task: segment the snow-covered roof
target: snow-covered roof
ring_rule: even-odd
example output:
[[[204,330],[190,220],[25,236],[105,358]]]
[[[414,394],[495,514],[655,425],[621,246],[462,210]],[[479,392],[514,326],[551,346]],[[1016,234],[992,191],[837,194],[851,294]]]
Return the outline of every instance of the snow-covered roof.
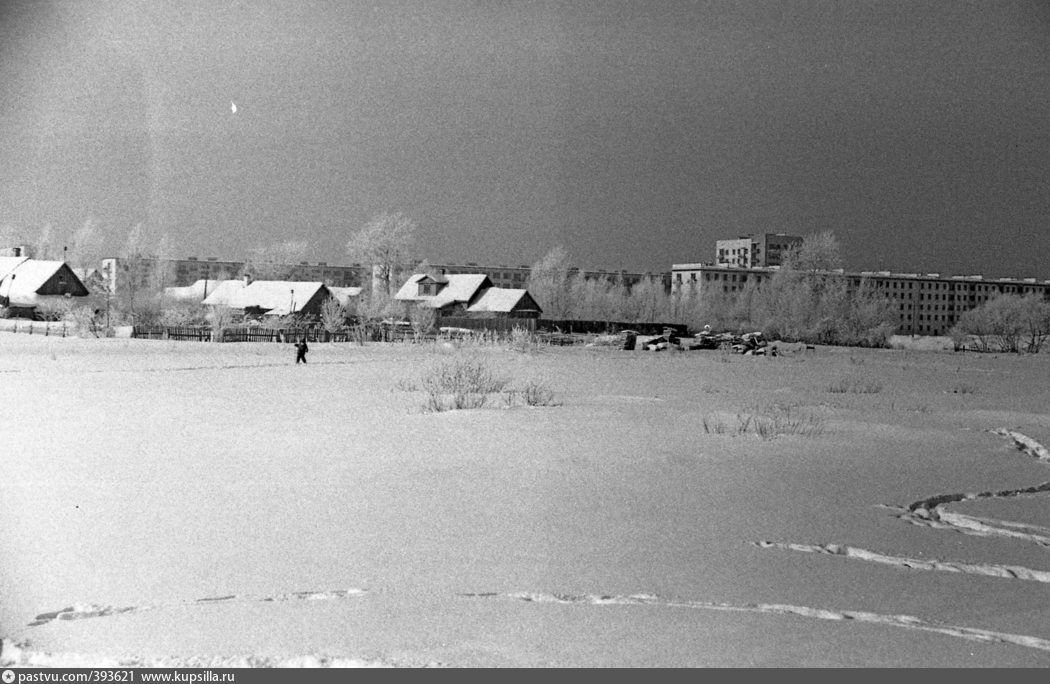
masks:
[[[328,286],[328,290],[341,306],[347,306],[351,301],[353,299],[360,297],[362,291],[362,287],[340,287]]]
[[[60,269],[64,266],[64,262],[60,261],[27,259],[12,272],[16,277],[16,290],[30,290],[34,292],[41,287]]]
[[[245,287],[244,281],[240,279],[225,280],[218,281],[213,291],[209,286],[209,295],[202,301],[203,305],[234,307],[233,300],[236,294]]]
[[[413,301],[425,298],[418,297],[418,284],[421,279],[425,278],[427,274],[413,274],[401,287],[393,298],[397,300],[408,300]]]
[[[299,312],[325,285],[321,282],[293,281],[260,281],[252,282],[235,293],[230,302],[229,307],[238,309],[257,308],[278,315],[283,315]]]
[[[191,285],[178,287],[165,287],[164,292],[165,296],[178,301],[200,302],[204,300],[205,296],[213,293],[218,287],[222,283],[226,281],[215,279],[199,279]]]
[[[11,305],[30,307],[35,306],[44,299],[64,296],[62,295],[41,295],[37,293],[57,272],[65,267],[65,262],[52,260],[38,260],[22,257],[0,257],[0,296],[6,297]],[[72,292],[80,296],[88,292],[71,269],[65,268],[72,279],[70,285],[73,290],[80,289],[84,292]]]
[[[418,292],[418,283],[425,278],[434,278],[426,274],[413,274],[394,296],[395,300],[424,302],[429,306],[437,309],[456,302],[467,303],[472,299],[483,285],[490,282],[486,274],[447,274],[443,276],[447,283],[436,295],[420,296]]]
[[[18,267],[18,266],[29,259],[26,257],[0,257],[0,279],[2,279]]]
[[[492,287],[485,291],[477,301],[466,310],[470,312],[489,312],[510,313],[527,295],[527,291],[523,289],[502,288]]]

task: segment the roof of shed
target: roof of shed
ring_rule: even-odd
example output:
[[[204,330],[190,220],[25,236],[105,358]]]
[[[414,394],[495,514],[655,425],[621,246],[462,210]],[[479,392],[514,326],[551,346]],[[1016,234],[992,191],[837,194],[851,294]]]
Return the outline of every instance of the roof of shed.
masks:
[[[510,313],[527,295],[527,291],[523,289],[500,288],[492,287],[485,291],[481,296],[478,301],[467,309],[468,312],[491,312]]]

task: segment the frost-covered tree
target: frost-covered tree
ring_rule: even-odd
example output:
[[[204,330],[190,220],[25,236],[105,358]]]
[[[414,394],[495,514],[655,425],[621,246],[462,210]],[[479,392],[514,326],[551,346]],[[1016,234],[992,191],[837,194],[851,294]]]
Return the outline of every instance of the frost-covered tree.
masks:
[[[797,271],[828,271],[842,267],[843,260],[840,243],[833,231],[824,231],[805,236],[801,244],[788,250],[782,257],[782,268]]]
[[[372,267],[374,276],[381,284],[387,295],[392,294],[394,282],[398,276],[399,266],[407,262],[410,249],[415,242],[418,226],[412,219],[400,213],[382,213],[375,216],[364,226],[351,234],[346,245],[347,256],[352,260]]]
[[[41,228],[34,246],[34,256],[39,259],[46,260],[52,260],[60,258],[61,254],[55,254],[54,242],[55,242],[53,225],[49,222],[45,222]]]
[[[74,267],[85,268],[95,266],[102,257],[102,234],[94,220],[90,217],[72,234],[70,242],[70,248],[66,256],[67,261]]]
[[[157,256],[158,247],[166,249],[163,244],[168,244],[162,235],[154,244],[149,240],[142,224],[135,224],[129,231],[124,244],[118,255],[115,278],[115,294],[117,310],[133,323],[141,323],[148,319],[152,320],[159,311],[161,293],[167,278],[167,263]]]
[[[322,326],[327,332],[332,333],[338,332],[345,326],[346,320],[346,311],[344,306],[334,297],[328,297],[322,304],[320,312],[320,321]]]
[[[570,267],[568,254],[562,246],[556,246],[531,267],[527,289],[543,310],[545,318],[556,319],[570,318],[572,306],[570,295]]]
[[[298,264],[304,260],[309,250],[309,244],[305,241],[292,240],[254,248],[249,251],[248,257],[242,269],[242,273],[248,275],[257,280],[285,280],[291,277]]]
[[[950,335],[957,341],[969,335],[980,351],[996,350],[1010,352],[1039,352],[1050,334],[1050,302],[1034,296],[1000,295],[971,310],[964,312]]]

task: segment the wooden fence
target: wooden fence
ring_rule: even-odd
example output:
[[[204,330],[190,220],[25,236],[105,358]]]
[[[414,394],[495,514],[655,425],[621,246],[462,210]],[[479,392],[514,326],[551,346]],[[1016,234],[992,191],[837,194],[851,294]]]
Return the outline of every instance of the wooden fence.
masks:
[[[253,342],[292,343],[304,338],[309,342],[348,342],[356,339],[351,331],[329,332],[319,327],[278,329],[253,326],[224,328],[221,332],[221,342]],[[214,340],[214,330],[209,326],[134,326],[131,337],[144,339],[209,342]]]
[[[687,331],[687,325],[668,323],[639,323],[608,321],[566,319],[561,320],[540,318],[537,322],[536,330],[569,333],[598,334],[630,330],[646,335],[660,335],[668,328],[675,331],[680,335],[685,335]]]
[[[65,321],[35,321],[24,319],[0,319],[0,331],[61,337],[72,336],[76,334],[77,328],[75,324],[71,324]]]
[[[473,317],[439,316],[435,322],[435,327],[456,327],[474,330],[494,331],[498,332],[509,333],[516,329],[523,329],[533,333],[537,328],[537,319],[533,318],[479,318]]]
[[[211,326],[134,326],[131,337],[142,339],[192,341],[294,343],[301,339],[311,342],[347,343],[362,340],[382,342],[422,343],[465,337],[476,337],[494,341],[510,337],[514,329],[525,329],[538,343],[559,346],[583,344],[593,337],[593,333],[567,330],[551,332],[536,330],[537,319],[474,319],[451,317],[441,317],[436,324],[442,327],[470,329],[471,333],[445,332],[417,332],[407,327],[384,325],[366,326],[361,329],[329,332],[320,327],[286,328],[281,329],[256,326],[241,326],[222,329],[220,339],[215,340]],[[468,322],[475,323],[474,327],[462,324]],[[476,325],[480,323],[490,324],[497,321],[496,325]]]

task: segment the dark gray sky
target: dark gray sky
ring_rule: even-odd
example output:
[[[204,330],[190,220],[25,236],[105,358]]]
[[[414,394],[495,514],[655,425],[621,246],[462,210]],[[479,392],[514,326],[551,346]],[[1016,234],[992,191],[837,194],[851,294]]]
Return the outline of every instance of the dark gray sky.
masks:
[[[799,2],[566,1],[478,2],[231,1],[53,2],[0,0],[0,220],[34,236],[45,222],[68,233],[91,217],[116,248],[134,223],[171,234],[183,255],[241,258],[252,247],[284,240],[308,240],[312,258],[339,264],[348,233],[380,211],[403,211],[421,224],[419,255],[435,261],[528,264],[561,243],[580,266],[668,271],[671,263],[713,259],[715,239],[754,232],[835,230],[845,248],[848,267],[1050,278],[1050,11],[1043,2]]]

